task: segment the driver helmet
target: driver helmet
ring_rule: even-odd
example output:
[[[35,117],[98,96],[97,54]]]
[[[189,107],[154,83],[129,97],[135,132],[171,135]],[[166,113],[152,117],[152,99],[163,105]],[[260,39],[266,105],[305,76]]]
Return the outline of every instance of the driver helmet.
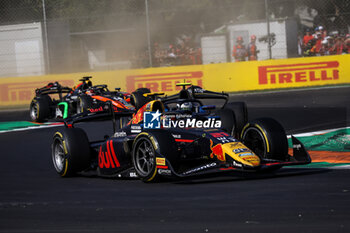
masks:
[[[86,94],[91,96],[95,94],[94,90],[90,89],[89,88],[86,92]]]
[[[180,106],[180,110],[187,111],[191,111],[193,107],[192,103],[190,102],[184,102],[186,103],[182,103]]]

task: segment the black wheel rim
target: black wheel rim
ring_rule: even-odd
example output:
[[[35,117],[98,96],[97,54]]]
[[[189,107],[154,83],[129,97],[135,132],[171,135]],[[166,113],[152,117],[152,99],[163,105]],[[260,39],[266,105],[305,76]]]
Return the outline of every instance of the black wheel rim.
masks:
[[[267,149],[266,146],[266,142],[264,137],[262,133],[259,129],[252,127],[246,130],[243,135],[242,138],[244,145],[248,147],[251,150],[257,155],[261,158],[266,158]]]
[[[53,150],[52,157],[55,168],[57,172],[62,172],[64,168],[65,159],[65,155],[63,143],[60,139],[55,139],[53,146]]]
[[[155,161],[155,152],[152,144],[149,140],[145,139],[143,139],[139,141],[140,142],[136,145],[135,154],[135,165],[140,174],[141,175],[145,177],[151,174],[154,169]]]

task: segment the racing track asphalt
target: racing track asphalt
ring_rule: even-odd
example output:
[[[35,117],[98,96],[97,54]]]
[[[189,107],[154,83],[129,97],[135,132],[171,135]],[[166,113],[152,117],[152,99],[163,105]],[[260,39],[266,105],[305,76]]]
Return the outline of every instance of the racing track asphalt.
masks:
[[[265,174],[244,176],[240,174],[223,174],[218,176],[166,182],[154,184],[145,184],[137,180],[104,179],[95,177],[60,178],[55,172],[50,157],[50,145],[52,136],[57,128],[45,128],[33,130],[0,134],[1,157],[0,172],[0,232],[171,232],[328,232],[350,232],[350,170],[304,169],[290,168],[281,170],[276,174]],[[248,103],[250,118],[270,115],[281,121],[289,132],[303,132],[315,129],[322,129],[349,125],[349,113],[350,87],[313,90],[282,92],[267,94],[256,94],[232,95],[231,100],[244,100]],[[89,132],[90,139],[109,134],[111,124],[107,123],[83,125]],[[0,121],[27,120],[27,112],[1,112]]]

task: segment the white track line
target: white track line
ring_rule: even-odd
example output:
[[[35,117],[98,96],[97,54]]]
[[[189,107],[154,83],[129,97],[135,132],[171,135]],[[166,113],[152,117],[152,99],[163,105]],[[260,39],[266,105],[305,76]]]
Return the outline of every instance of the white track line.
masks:
[[[32,126],[24,128],[20,128],[16,129],[6,130],[0,131],[0,134],[3,133],[13,132],[24,131],[36,129],[43,128],[50,128],[55,127],[62,126],[65,124],[57,124],[53,125],[46,125]]]
[[[350,129],[350,127],[344,127],[340,128],[332,129],[317,131],[304,133],[294,134],[292,135],[295,137],[304,137],[320,135],[332,132],[337,131],[339,130]],[[290,135],[286,136],[289,138],[292,136]]]
[[[350,169],[350,165],[343,165],[339,166],[333,166],[328,168],[333,169],[340,169],[338,170],[348,169],[346,170]]]

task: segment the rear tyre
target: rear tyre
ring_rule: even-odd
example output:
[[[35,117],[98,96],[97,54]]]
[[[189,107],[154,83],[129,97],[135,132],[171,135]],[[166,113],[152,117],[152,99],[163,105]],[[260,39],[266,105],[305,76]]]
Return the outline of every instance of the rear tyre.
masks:
[[[68,128],[61,132],[56,132],[53,138],[52,149],[52,160],[56,171],[60,176],[64,177],[68,177],[73,176],[78,172],[82,171],[88,168],[90,163],[90,151],[89,142],[86,133],[82,129],[78,128]]]
[[[143,94],[147,93],[151,93],[150,89],[148,88],[138,88],[138,90],[137,88],[135,92],[139,92]]]
[[[235,127],[232,132],[232,136],[236,137],[238,140],[240,137],[240,135],[243,128],[247,123],[248,119],[248,114],[247,107],[245,102],[232,102],[227,104],[226,104],[225,108],[230,109],[234,112],[235,118]]]
[[[146,97],[142,94],[146,94],[139,91],[136,91],[131,94],[131,98],[130,100],[131,104],[135,106],[136,110],[140,109],[141,108],[150,101],[151,101],[151,98],[147,97]]]
[[[30,116],[32,121],[37,122],[43,122],[50,117],[51,113],[51,108],[52,102],[51,98],[47,95],[43,95],[41,96],[35,97],[32,101],[30,105]]]
[[[93,102],[91,97],[90,96],[82,95],[81,97],[80,95],[77,103],[77,114],[84,113],[82,112],[88,111],[86,110],[90,108],[93,107]]]
[[[241,135],[242,142],[250,149],[262,159],[269,159],[283,161],[287,160],[288,152],[288,143],[285,131],[281,124],[275,120],[271,118],[259,118],[248,123],[243,129]]]

